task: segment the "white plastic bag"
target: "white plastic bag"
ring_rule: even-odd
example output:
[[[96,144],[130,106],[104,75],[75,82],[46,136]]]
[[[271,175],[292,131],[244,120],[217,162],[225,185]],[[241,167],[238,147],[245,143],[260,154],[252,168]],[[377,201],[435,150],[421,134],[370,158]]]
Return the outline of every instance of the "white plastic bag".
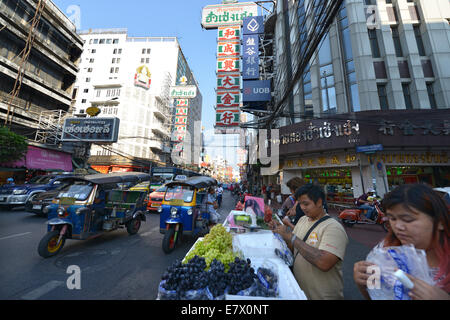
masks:
[[[366,260],[375,264],[380,268],[380,284],[379,288],[367,289],[372,300],[411,300],[408,294],[410,290],[405,287],[394,275],[395,271],[399,269],[406,273],[424,281],[431,285],[434,285],[434,281],[431,275],[430,269],[427,262],[425,250],[416,250],[413,245],[408,245],[393,247],[383,247],[381,242],[368,254]]]
[[[285,262],[289,267],[293,266],[294,260],[294,258],[292,252],[291,252],[283,238],[278,234],[277,233],[273,233],[275,240],[276,238],[275,244],[276,242],[275,254]]]

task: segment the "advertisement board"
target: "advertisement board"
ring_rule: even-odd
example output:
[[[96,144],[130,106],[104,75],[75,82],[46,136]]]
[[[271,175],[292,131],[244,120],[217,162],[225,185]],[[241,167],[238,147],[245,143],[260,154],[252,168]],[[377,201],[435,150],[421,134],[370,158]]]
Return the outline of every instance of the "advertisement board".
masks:
[[[112,143],[117,142],[119,132],[120,118],[99,118],[95,117],[93,118],[67,118],[64,123],[62,136],[61,140],[64,142],[77,142],[81,141],[85,142],[106,143]]]
[[[244,17],[254,16],[258,16],[258,6],[253,2],[241,2],[243,3],[221,4],[213,5],[209,5],[203,8],[202,13],[202,18],[201,25],[206,29],[216,29],[222,26],[237,25],[242,25]]]
[[[188,86],[174,86],[170,87],[170,98],[173,99],[191,99],[196,97],[197,95],[197,87],[192,85],[191,86],[187,85]]]
[[[270,101],[272,97],[271,92],[271,80],[256,80],[252,81],[243,81],[243,102]]]

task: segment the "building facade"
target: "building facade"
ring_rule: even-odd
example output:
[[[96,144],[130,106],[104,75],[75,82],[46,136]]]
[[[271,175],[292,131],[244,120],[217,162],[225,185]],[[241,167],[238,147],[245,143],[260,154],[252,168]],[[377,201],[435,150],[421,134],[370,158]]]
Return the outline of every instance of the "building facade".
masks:
[[[78,66],[83,49],[83,40],[77,35],[75,25],[50,1],[46,1],[44,6],[36,12],[39,1],[35,0],[0,0],[0,121],[5,123],[7,117],[12,130],[34,140],[39,126],[39,120],[42,114],[61,111],[65,113],[69,111],[72,101],[72,94],[78,70]],[[15,87],[20,89],[17,96],[11,101],[9,93],[13,92]],[[36,14],[36,27],[30,35],[31,24]],[[20,69],[24,72],[21,82],[17,81]],[[27,49],[27,39],[33,38],[32,46]]]
[[[162,165],[171,163],[171,139],[175,108],[169,94],[171,86],[178,83],[180,75],[185,75],[194,84],[198,86],[182,52],[177,37],[128,37],[126,28],[113,30],[92,30],[79,33],[85,42],[85,48],[76,85],[77,94],[75,106],[77,116],[85,116],[90,107],[97,107],[101,110],[100,117],[118,117],[120,121],[119,139],[117,143],[107,146],[94,145],[91,150],[90,163],[101,172],[146,169],[151,165]],[[189,121],[188,130],[194,130],[193,122],[201,120],[202,97],[199,89],[197,98],[192,100],[189,109]]]
[[[70,112],[73,100],[73,91],[83,47],[83,40],[77,35],[75,26],[55,5],[52,1],[24,0],[0,0],[0,126],[6,125],[14,132],[24,136],[28,139],[28,149],[23,159],[7,164],[0,164],[0,184],[4,183],[8,177],[13,177],[17,183],[21,183],[34,176],[50,171],[72,171],[72,155],[74,151],[73,145],[61,144],[60,137],[63,120]]]
[[[299,176],[308,181],[316,181],[325,186],[331,202],[350,202],[369,188],[374,188],[381,197],[394,186],[405,183],[426,182],[434,186],[446,186],[450,184],[450,138],[449,134],[450,102],[450,2],[442,0],[345,0],[316,51],[299,79],[294,78],[296,67],[301,63],[302,49],[306,45],[314,18],[310,1],[293,1],[283,0],[277,2],[277,19],[275,29],[275,40],[277,68],[273,81],[276,91],[274,96],[275,104],[282,99],[286,87],[293,86],[283,108],[286,112],[274,121],[274,127],[280,128],[280,156],[282,165],[280,180],[284,183],[294,176]],[[289,192],[283,184],[284,193]]]

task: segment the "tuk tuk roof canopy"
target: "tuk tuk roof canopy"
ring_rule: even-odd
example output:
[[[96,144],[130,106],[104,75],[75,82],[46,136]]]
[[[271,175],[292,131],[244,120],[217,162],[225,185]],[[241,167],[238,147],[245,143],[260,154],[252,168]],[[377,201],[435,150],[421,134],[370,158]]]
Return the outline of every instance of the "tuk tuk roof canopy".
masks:
[[[131,182],[135,182],[135,183],[143,181],[149,181],[151,176],[150,174],[141,172],[116,172],[114,173],[102,174],[98,174],[88,175],[83,178],[85,180],[97,184],[107,184],[114,183]]]
[[[187,179],[183,181],[177,181],[168,183],[166,186],[170,188],[171,187],[179,185],[186,185],[199,189],[205,188],[217,185],[217,181],[213,178],[205,176],[196,176]]]

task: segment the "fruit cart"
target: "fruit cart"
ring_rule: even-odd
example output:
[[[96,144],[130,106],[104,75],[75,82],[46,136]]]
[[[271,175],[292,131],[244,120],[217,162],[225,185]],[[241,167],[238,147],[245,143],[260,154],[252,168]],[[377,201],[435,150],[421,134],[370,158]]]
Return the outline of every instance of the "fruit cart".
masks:
[[[211,229],[211,233],[197,240],[182,261],[177,261],[163,274],[158,293],[158,299],[191,300],[259,300],[263,299],[292,300],[307,300],[306,296],[299,286],[288,265],[275,253],[275,249],[279,248],[280,244],[272,232],[263,228],[242,228],[230,227],[227,217],[223,225],[219,225]],[[226,278],[227,288],[220,287],[221,280]],[[241,283],[249,281],[247,286]],[[238,213],[229,212],[234,215]],[[190,279],[190,283],[186,279]]]

